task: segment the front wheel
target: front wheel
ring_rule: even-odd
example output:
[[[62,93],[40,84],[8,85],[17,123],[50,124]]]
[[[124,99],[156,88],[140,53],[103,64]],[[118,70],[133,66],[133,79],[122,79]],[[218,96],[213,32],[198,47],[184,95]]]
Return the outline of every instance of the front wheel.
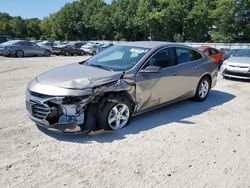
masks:
[[[46,50],[44,54],[45,57],[47,57],[51,56],[51,52],[48,50]]]
[[[207,97],[209,93],[210,89],[211,83],[210,79],[206,76],[204,77],[200,80],[200,81],[198,85],[194,99],[197,101],[204,101]]]
[[[16,53],[16,57],[21,58],[19,57],[24,57],[24,52],[21,50],[17,50]]]
[[[84,56],[85,54],[85,52],[84,51],[80,51],[80,56]]]
[[[99,120],[100,125],[105,129],[103,130],[117,130],[121,129],[127,125],[128,124],[131,117],[131,109],[129,101],[125,100],[123,100],[118,103],[114,102],[107,102],[104,106],[101,114],[99,114],[100,117],[98,118]]]

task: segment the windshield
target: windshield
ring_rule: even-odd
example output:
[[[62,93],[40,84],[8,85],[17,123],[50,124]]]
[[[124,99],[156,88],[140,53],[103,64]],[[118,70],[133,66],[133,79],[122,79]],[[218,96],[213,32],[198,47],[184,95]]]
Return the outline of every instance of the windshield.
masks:
[[[113,71],[124,71],[128,70],[138,63],[141,58],[151,49],[147,48],[135,47],[128,46],[113,46],[95,56],[94,56],[85,62],[84,64],[91,66],[97,66],[112,70]]]
[[[206,50],[203,48],[197,48],[200,52],[204,52]]]
[[[12,40],[2,43],[2,45],[14,45],[18,43],[19,42],[21,41],[18,40]]]
[[[250,57],[250,49],[243,49],[235,51],[235,53],[233,53],[233,56],[236,57]]]

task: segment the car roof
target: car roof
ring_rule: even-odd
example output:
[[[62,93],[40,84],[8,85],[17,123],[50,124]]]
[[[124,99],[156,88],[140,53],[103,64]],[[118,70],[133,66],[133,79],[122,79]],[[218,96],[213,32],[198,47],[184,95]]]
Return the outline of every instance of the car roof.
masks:
[[[149,49],[159,48],[165,46],[171,45],[173,44],[177,44],[175,43],[168,42],[156,41],[141,41],[137,42],[123,42],[117,45],[124,46],[131,46],[145,48],[151,48]]]
[[[213,48],[210,46],[197,46],[194,48],[200,48],[204,49]]]

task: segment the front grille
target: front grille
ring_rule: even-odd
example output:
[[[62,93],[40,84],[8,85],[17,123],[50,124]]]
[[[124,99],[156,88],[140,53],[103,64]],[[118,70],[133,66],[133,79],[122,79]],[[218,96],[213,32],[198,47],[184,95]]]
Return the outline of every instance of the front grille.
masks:
[[[31,91],[29,91],[30,93],[30,95],[41,98],[50,98],[54,96],[46,95],[42,94]]]
[[[250,72],[247,73],[235,72],[227,70],[223,73],[230,75],[237,76],[246,77],[250,77]]]
[[[29,101],[29,106],[30,104],[29,110],[30,114],[34,117],[41,120],[47,119],[45,118],[50,114],[50,110],[49,107],[43,104],[38,103],[34,101]]]
[[[228,65],[231,67],[244,68],[242,69],[246,68],[249,68],[249,66],[243,65]]]

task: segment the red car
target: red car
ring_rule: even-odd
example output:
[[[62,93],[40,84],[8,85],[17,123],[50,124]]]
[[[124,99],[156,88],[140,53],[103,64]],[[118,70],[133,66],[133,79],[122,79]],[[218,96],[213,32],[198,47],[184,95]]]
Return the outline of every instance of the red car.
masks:
[[[209,46],[198,46],[200,47],[195,47],[204,53],[208,56],[215,60],[219,67],[222,65],[223,59],[223,54],[217,49],[213,48]]]

